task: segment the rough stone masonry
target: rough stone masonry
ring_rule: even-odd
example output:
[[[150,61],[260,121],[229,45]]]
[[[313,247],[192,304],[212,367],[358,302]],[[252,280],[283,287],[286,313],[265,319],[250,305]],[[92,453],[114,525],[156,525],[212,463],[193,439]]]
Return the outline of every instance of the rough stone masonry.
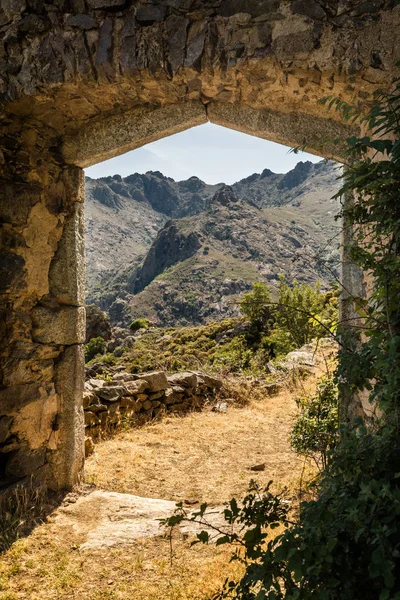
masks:
[[[352,129],[316,101],[329,93],[354,103],[368,103],[377,87],[389,88],[398,72],[394,66],[399,54],[400,5],[390,0],[96,0],[2,0],[0,12],[0,103],[0,225],[0,479],[5,484],[33,475],[55,489],[71,487],[77,480],[84,462],[83,373],[82,343],[85,336],[84,281],[83,168],[172,133],[209,121],[290,145],[307,145],[311,152],[340,159],[341,147],[332,141],[349,133]],[[345,267],[343,277],[362,290],[359,277]]]

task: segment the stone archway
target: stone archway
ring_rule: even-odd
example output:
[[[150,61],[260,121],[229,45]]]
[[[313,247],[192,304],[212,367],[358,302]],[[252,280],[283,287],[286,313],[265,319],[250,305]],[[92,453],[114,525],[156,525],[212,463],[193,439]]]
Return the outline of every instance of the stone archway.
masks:
[[[84,304],[83,167],[208,120],[248,133],[290,145],[306,145],[311,152],[340,159],[340,147],[331,141],[352,131],[338,116],[316,102],[329,93],[354,103],[368,101],[377,87],[389,88],[397,73],[394,64],[399,46],[400,8],[393,0],[354,1],[342,0],[113,0],[5,0],[0,13],[2,31],[0,97],[2,103],[0,161],[2,183],[0,265],[1,318],[0,431],[0,478],[9,482],[32,474],[56,489],[69,487],[77,481],[83,464],[83,421],[81,403],[83,379]]]

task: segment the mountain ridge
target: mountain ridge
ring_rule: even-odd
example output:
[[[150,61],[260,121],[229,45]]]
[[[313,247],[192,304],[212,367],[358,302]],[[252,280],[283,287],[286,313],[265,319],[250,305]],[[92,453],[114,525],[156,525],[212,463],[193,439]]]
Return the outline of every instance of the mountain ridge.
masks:
[[[87,232],[88,300],[109,311],[114,322],[124,324],[139,316],[146,316],[162,325],[200,323],[212,318],[223,318],[235,313],[236,295],[245,292],[257,278],[277,286],[279,272],[310,283],[318,278],[326,286],[331,278],[329,271],[335,272],[337,259],[337,243],[328,256],[322,249],[325,242],[337,233],[338,227],[333,218],[339,204],[331,198],[338,186],[334,163],[300,163],[286,174],[275,174],[267,168],[227,187],[224,183],[209,185],[194,177],[177,182],[157,171],[123,177],[118,175],[96,179],[86,178],[87,200]],[[327,271],[311,259],[320,252],[330,264]]]

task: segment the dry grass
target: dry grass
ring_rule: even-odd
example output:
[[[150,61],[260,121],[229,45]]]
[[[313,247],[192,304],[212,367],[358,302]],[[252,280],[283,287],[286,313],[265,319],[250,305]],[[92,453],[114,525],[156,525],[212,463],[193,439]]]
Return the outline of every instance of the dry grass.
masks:
[[[252,402],[243,407],[229,406],[226,415],[209,411],[178,417],[168,417],[161,422],[118,434],[112,439],[99,443],[94,454],[87,463],[86,478],[103,489],[174,500],[199,500],[217,504],[244,493],[252,477],[262,484],[274,479],[278,488],[287,485],[294,490],[298,485],[302,463],[289,447],[288,434],[295,411],[295,405],[292,393],[287,392],[276,397]],[[56,526],[51,517],[27,538],[17,541],[0,562],[0,600],[118,600],[207,600],[219,588],[226,576],[233,575],[238,566],[229,562],[230,551],[219,548],[198,546],[191,548],[188,540],[177,537],[174,543],[174,559],[171,567],[168,539],[156,538],[119,549],[80,551],[79,546],[84,540],[70,528]],[[250,466],[262,463],[267,464],[264,472],[250,472]]]
[[[46,517],[54,508],[56,504],[56,497],[50,498],[46,492],[45,488],[31,481],[29,481],[16,485],[0,493],[0,553],[10,548],[15,541],[21,537],[25,536],[40,523],[44,521]]]
[[[290,393],[285,393],[261,402],[252,402],[243,408],[230,406],[226,414],[207,411],[192,413],[183,417],[169,416],[162,421],[123,433],[98,445],[95,454],[86,462],[86,479],[102,489],[133,494],[144,497],[160,498],[178,501],[188,499],[208,502],[217,504],[228,500],[234,495],[241,495],[246,491],[250,479],[255,478],[261,483],[266,483],[271,479],[276,480],[280,486],[293,484],[302,462],[289,448],[288,436],[295,411],[295,405]],[[265,471],[258,473],[251,472],[250,467],[261,463],[267,464]]]

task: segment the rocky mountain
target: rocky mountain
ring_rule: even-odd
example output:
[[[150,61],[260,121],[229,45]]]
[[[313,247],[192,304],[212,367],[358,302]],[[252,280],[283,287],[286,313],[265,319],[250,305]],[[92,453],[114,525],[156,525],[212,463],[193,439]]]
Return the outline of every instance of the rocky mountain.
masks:
[[[229,186],[224,184],[208,185],[196,177],[178,182],[157,172],[130,175],[124,179],[117,175],[96,180],[86,178],[86,196],[88,303],[94,303],[109,311],[113,322],[127,325],[133,318],[147,317],[161,325],[199,323],[236,314],[238,299],[256,281],[268,281],[273,291],[278,286],[280,274],[310,283],[320,280],[325,287],[334,279],[338,265],[338,236],[339,226],[334,217],[338,210],[338,202],[331,199],[338,187],[337,166],[332,163],[301,162],[286,174],[276,174],[267,169]]]

